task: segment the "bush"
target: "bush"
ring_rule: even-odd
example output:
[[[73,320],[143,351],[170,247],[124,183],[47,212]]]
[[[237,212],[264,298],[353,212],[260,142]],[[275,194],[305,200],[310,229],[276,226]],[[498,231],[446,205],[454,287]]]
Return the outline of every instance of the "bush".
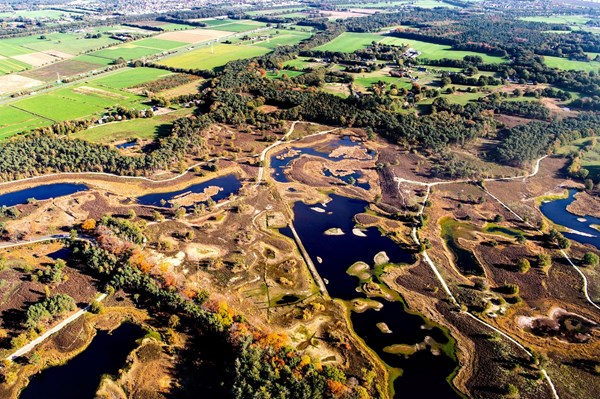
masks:
[[[530,268],[530,264],[529,260],[522,258],[517,261],[517,270],[522,273],[526,273],[528,272]]]
[[[600,260],[599,256],[592,252],[586,252],[583,257],[581,261],[583,265],[590,266],[596,266],[598,265]]]

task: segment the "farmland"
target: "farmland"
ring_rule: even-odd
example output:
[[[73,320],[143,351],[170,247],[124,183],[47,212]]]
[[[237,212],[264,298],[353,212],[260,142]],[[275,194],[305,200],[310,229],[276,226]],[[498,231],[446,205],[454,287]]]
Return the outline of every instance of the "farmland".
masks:
[[[293,45],[297,44],[301,41],[310,37],[312,35],[308,32],[293,30],[279,30],[279,34],[274,34],[272,38],[255,43],[257,46],[264,47],[269,49],[273,49],[279,46],[288,45]]]
[[[566,70],[579,70],[589,72],[593,71],[597,73],[600,69],[600,62],[593,61],[589,62],[582,61],[570,60],[566,58],[548,56],[544,56],[545,62],[549,67],[561,69]]]
[[[209,20],[203,21],[212,29],[225,31],[232,32],[244,32],[267,26],[266,24],[261,22],[246,20],[239,21],[237,20]]]
[[[420,58],[435,59],[448,58],[461,59],[467,55],[476,55],[481,56],[485,63],[500,63],[506,61],[500,57],[492,56],[483,53],[479,53],[468,51],[452,50],[450,46],[431,43],[422,41],[405,39],[379,34],[345,32],[330,42],[316,48],[315,50],[327,51],[351,52],[368,47],[372,42],[376,42],[391,45],[407,45],[421,52]]]
[[[49,120],[35,116],[30,113],[8,106],[2,106],[0,109],[0,139],[4,139],[19,132],[30,130],[34,128],[44,126],[52,123]]]
[[[137,68],[121,70],[102,77],[67,87],[63,87],[30,97],[13,101],[8,105],[4,105],[0,107],[1,116],[0,133],[3,137],[26,130],[60,121],[87,118],[93,115],[99,116],[106,108],[120,105],[130,108],[145,108],[144,98],[121,89],[156,79],[171,73],[166,71],[147,68]]]
[[[270,51],[263,47],[243,45],[222,44],[218,44],[213,46],[208,46],[191,51],[186,53],[161,60],[159,64],[172,67],[180,68],[203,69],[213,69],[224,65],[228,62],[237,59],[242,59],[249,58],[265,54]]]
[[[90,129],[75,134],[74,137],[84,139],[94,142],[107,144],[117,141],[136,139],[147,139],[151,140],[161,137],[169,132],[170,123],[175,120],[191,113],[191,110],[184,108],[166,114],[154,116],[153,118],[144,118],[112,123],[96,126]]]

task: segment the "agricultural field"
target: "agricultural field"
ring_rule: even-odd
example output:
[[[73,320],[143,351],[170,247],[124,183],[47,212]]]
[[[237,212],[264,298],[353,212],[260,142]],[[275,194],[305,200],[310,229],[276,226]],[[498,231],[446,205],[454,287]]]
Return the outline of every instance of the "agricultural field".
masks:
[[[539,22],[551,24],[573,24],[575,25],[580,24],[584,24],[592,19],[592,18],[582,15],[567,15],[561,16],[557,15],[555,16],[551,16],[543,17],[545,16],[525,17],[519,19],[531,22]]]
[[[32,114],[10,106],[2,106],[0,109],[0,141],[19,132],[33,129],[33,128],[50,125],[52,122],[47,119],[41,118]]]
[[[211,29],[226,31],[231,32],[244,32],[253,30],[259,28],[265,27],[266,23],[259,22],[255,21],[247,20],[240,21],[236,20],[234,21],[230,21],[227,23],[220,23],[213,25],[208,24]]]
[[[77,57],[77,58],[51,64],[44,67],[26,71],[14,76],[21,76],[46,82],[52,82],[57,80],[59,76],[63,77],[68,76],[72,76],[98,69],[101,67],[98,63],[85,62],[86,58],[81,58]]]
[[[105,144],[126,140],[141,139],[146,139],[153,140],[169,133],[170,125],[174,120],[190,114],[192,110],[183,108],[166,114],[154,116],[153,118],[142,118],[120,122],[116,122],[103,125],[98,125],[78,133],[73,136],[74,137]]]
[[[30,65],[15,59],[5,58],[0,58],[0,75],[13,73],[22,71],[30,68]]]
[[[181,68],[202,69],[213,69],[225,65],[227,62],[238,59],[245,59],[266,54],[270,51],[263,47],[244,45],[238,45],[218,44],[211,47],[208,46],[182,54],[160,60],[159,63],[166,66]]]
[[[316,48],[315,50],[326,51],[331,51],[352,52],[367,47],[373,42],[378,42],[391,45],[407,45],[421,52],[420,58],[436,59],[449,58],[461,59],[467,55],[476,55],[481,56],[485,63],[500,63],[506,61],[500,57],[492,56],[482,53],[468,51],[452,50],[450,46],[431,43],[422,41],[399,38],[381,34],[345,32],[330,42]]]
[[[267,73],[267,77],[274,79],[281,79],[285,76],[284,75],[290,78],[297,76],[299,76],[303,74],[303,72],[299,71],[287,70],[283,69],[285,70],[279,70],[277,74],[273,72],[269,72]]]
[[[85,81],[72,86],[60,88],[31,97],[16,100],[7,105],[0,107],[0,112],[10,116],[9,123],[0,125],[0,135],[10,135],[22,130],[61,121],[91,117],[93,115],[100,116],[106,108],[121,105],[128,108],[147,108],[144,104],[145,98],[120,89],[155,79],[170,73],[161,70],[146,68],[119,70],[118,71],[94,80]],[[17,107],[19,112],[12,111]]]
[[[333,40],[321,46],[315,48],[316,51],[322,51],[354,52],[354,51],[365,48],[373,42],[378,42],[384,39],[382,35],[370,33],[363,33],[345,32]]]
[[[154,37],[156,39],[179,42],[188,43],[188,44],[197,43],[218,39],[222,37],[230,35],[230,33],[224,31],[207,29],[190,29],[192,30],[187,30],[175,32],[166,32]]]
[[[140,84],[158,79],[172,74],[171,72],[159,69],[149,68],[133,68],[96,79],[93,82],[98,85],[114,89],[122,89],[132,87]]]
[[[549,67],[561,69],[566,70],[579,70],[589,72],[593,71],[597,73],[600,69],[600,62],[591,61],[591,62],[580,61],[570,60],[565,58],[549,56],[544,56],[545,62]]]
[[[290,45],[294,45],[300,43],[301,41],[311,37],[311,33],[293,30],[279,30],[278,33],[273,33],[273,37],[267,40],[260,41],[254,44],[258,46],[263,47],[270,49],[273,49],[279,46]]]

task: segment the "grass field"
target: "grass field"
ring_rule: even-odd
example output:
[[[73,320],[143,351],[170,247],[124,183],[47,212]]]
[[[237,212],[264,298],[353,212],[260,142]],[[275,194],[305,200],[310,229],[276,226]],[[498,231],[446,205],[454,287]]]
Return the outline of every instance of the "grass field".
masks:
[[[27,112],[8,106],[0,107],[0,141],[19,132],[33,129],[33,128],[50,125],[51,121],[35,116]]]
[[[22,71],[31,67],[31,66],[20,61],[13,59],[7,58],[5,59],[0,59],[0,75],[5,74]]]
[[[595,147],[592,147],[592,142],[593,138],[590,137],[577,140],[567,146],[562,147],[557,150],[557,153],[561,155],[567,155],[573,152],[578,152],[582,151],[581,163],[582,167],[590,171],[590,177],[593,179],[597,179],[600,175],[600,145],[597,144]]]
[[[333,40],[323,45],[316,47],[315,50],[322,51],[354,52],[354,51],[365,48],[373,42],[373,41],[378,42],[382,40],[383,36],[371,33],[364,33],[344,32]]]
[[[285,70],[278,71],[280,72],[277,74],[270,72],[267,73],[267,77],[274,79],[282,79],[284,74],[285,75],[290,78],[301,75],[304,73],[300,71],[287,70],[283,69]]]
[[[256,29],[262,27],[266,26],[266,23],[255,21],[245,20],[240,22],[236,21],[233,21],[229,23],[215,25],[211,26],[209,25],[211,29],[227,31],[232,32],[244,32]]]
[[[175,120],[191,113],[190,109],[184,108],[167,114],[156,116],[152,118],[137,119],[98,126],[75,134],[74,137],[85,139],[93,142],[104,143],[108,144],[117,141],[139,138],[142,139],[154,139],[168,134],[170,130],[170,124]]]
[[[562,16],[556,15],[558,16],[551,16],[545,17],[541,16],[520,18],[521,20],[533,22],[541,22],[551,24],[584,24],[592,18],[581,15],[570,15]]]
[[[93,81],[94,84],[114,89],[122,89],[132,87],[139,84],[155,80],[164,76],[171,75],[171,72],[159,69],[149,68],[132,68],[134,69],[129,69],[97,79]]]
[[[264,47],[237,45],[219,44],[214,46],[214,50],[211,50],[211,47],[205,47],[176,56],[163,59],[158,63],[168,66],[184,68],[205,69],[211,69],[225,65],[229,61],[237,59],[245,59],[266,54],[270,51]]]
[[[273,49],[279,46],[288,45],[294,45],[305,39],[309,38],[311,34],[307,32],[288,30],[279,30],[279,34],[274,33],[272,38],[267,41],[262,41],[255,44],[257,46],[264,47],[269,49]]]
[[[7,39],[2,40],[0,47],[0,54],[5,55],[2,49],[3,45],[14,46],[21,48],[21,54],[31,53],[36,51],[59,50],[66,53],[74,55],[87,51],[111,44],[119,43],[119,41],[112,39],[108,36],[104,35],[96,39],[84,39],[85,33],[56,33],[45,34],[46,39],[40,39],[40,35],[29,36]]]
[[[548,56],[544,56],[545,62],[549,67],[556,68],[564,70],[579,70],[588,72],[593,71],[598,72],[600,69],[600,62],[591,61],[591,62],[569,60],[569,59],[557,57]]]
[[[481,56],[485,63],[499,63],[507,61],[499,57],[491,56],[486,54],[467,51],[452,50],[450,46],[437,44],[421,41],[400,38],[371,33],[361,33],[345,32],[330,42],[316,48],[314,50],[329,51],[352,52],[369,46],[373,41],[391,45],[402,45],[406,44],[422,53],[419,57],[430,59],[439,59],[444,58],[461,59],[467,55],[476,55]]]

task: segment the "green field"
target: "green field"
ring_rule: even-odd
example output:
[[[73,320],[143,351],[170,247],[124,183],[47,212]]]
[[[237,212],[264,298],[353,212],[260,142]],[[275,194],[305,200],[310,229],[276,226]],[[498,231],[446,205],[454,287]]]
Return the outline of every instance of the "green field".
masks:
[[[556,16],[551,16],[545,17],[541,16],[520,18],[521,20],[533,22],[541,22],[551,24],[584,24],[592,18],[581,15],[576,15],[560,16]]]
[[[273,72],[269,72],[267,73],[267,77],[274,79],[282,79],[284,74],[285,75],[290,78],[301,75],[304,73],[300,71],[287,70],[283,70],[279,71],[278,75]]]
[[[578,61],[570,60],[565,58],[548,56],[544,56],[545,62],[549,67],[556,68],[564,70],[579,70],[588,72],[593,71],[598,72],[600,69],[600,62],[590,61],[592,62]]]
[[[101,66],[107,66],[113,63],[114,60],[110,59],[111,58],[98,57],[91,54],[86,54],[74,58],[73,60],[78,61],[94,64]]]
[[[371,33],[364,33],[344,32],[333,40],[323,45],[316,47],[315,50],[320,51],[354,52],[354,51],[368,47],[373,41],[378,42],[382,40],[383,36]]]
[[[15,59],[6,58],[4,59],[0,59],[0,75],[5,74],[22,71],[31,67],[31,66]]]
[[[149,68],[132,68],[134,69],[129,69],[93,80],[94,84],[114,89],[122,89],[132,87],[147,82],[155,80],[164,76],[171,75],[171,72],[159,69]]]
[[[77,133],[73,137],[85,139],[90,141],[108,144],[113,142],[138,138],[141,139],[152,139],[161,137],[169,133],[171,124],[175,120],[191,113],[190,109],[183,108],[167,114],[156,116],[152,118],[144,118],[112,123],[96,126],[90,129]]]
[[[119,43],[118,40],[112,39],[108,36],[104,35],[96,39],[85,39],[85,33],[58,33],[53,33],[45,34],[46,39],[40,39],[40,35],[29,36],[2,40],[0,47],[0,54],[5,55],[2,49],[4,45],[19,47],[22,49],[21,54],[33,53],[37,51],[58,50],[69,54],[76,55],[80,53],[112,44]],[[91,33],[95,33],[97,30],[90,30]]]
[[[26,131],[38,127],[50,125],[51,121],[33,115],[27,112],[8,106],[2,106],[0,109],[0,140],[8,137],[22,131]]]
[[[420,58],[425,58],[434,60],[444,58],[457,59],[461,59],[468,55],[471,56],[480,56],[485,63],[499,63],[506,62],[506,60],[500,57],[488,55],[483,53],[474,52],[470,51],[454,50],[449,46],[431,43],[422,41],[405,39],[388,36],[384,38],[381,42],[385,44],[398,45],[405,44],[421,52]]]
[[[311,34],[307,32],[296,31],[286,30],[280,30],[278,34],[274,33],[273,35],[274,37],[266,41],[261,41],[254,44],[257,46],[264,47],[269,49],[273,49],[279,46],[290,45],[294,45],[305,39],[309,38]]]
[[[208,46],[176,56],[163,59],[159,63],[163,65],[182,68],[201,69],[211,69],[225,65],[228,61],[239,59],[245,59],[266,54],[269,50],[262,47],[242,45],[217,44],[212,49]]]
[[[368,33],[361,33],[345,32],[330,42],[316,48],[314,50],[328,51],[351,52],[368,47],[373,41],[391,45],[407,45],[421,52],[420,58],[435,59],[447,58],[460,59],[467,55],[476,55],[481,56],[485,63],[500,63],[506,61],[500,57],[492,56],[485,54],[468,51],[452,50],[450,46],[431,43],[422,41],[399,38],[380,34]]]
[[[212,29],[233,32],[244,32],[267,26],[266,23],[259,22],[255,21],[246,20],[242,21],[236,21],[231,21],[227,23],[221,23],[214,25],[208,25]]]
[[[568,155],[575,152],[582,152],[581,161],[582,167],[590,171],[590,177],[593,179],[600,177],[600,145],[596,144],[595,147],[592,147],[593,138],[590,137],[577,140],[567,146],[562,147],[558,149],[557,153],[561,155]]]

